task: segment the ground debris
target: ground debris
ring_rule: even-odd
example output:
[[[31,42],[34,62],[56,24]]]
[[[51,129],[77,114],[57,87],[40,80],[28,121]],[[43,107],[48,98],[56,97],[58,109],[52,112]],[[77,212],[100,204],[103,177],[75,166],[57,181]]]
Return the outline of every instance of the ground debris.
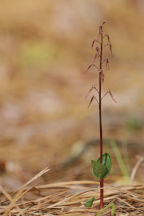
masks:
[[[98,182],[94,181],[73,181],[41,185],[33,186],[29,186],[29,183],[31,183],[38,177],[47,171],[46,169],[39,174],[23,186],[16,192],[13,194],[8,194],[2,187],[1,190],[0,214],[5,216],[9,215],[13,216],[18,215],[30,216],[35,215],[43,216],[41,215],[54,216],[59,215],[66,216],[95,215],[99,210],[99,186]],[[116,215],[121,216],[121,215],[128,216],[138,215],[143,216],[144,214],[144,185],[131,185],[115,186],[105,185],[105,204],[114,203],[116,208]],[[92,207],[93,208],[85,208],[84,203],[92,196],[96,197]],[[108,213],[109,215],[110,209]]]

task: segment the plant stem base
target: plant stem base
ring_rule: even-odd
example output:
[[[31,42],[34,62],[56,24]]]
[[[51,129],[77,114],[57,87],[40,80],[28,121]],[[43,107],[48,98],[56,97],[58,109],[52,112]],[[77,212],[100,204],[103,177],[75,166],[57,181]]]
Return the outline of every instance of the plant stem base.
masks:
[[[100,208],[101,210],[104,206],[104,202],[103,200],[104,198],[104,194],[103,190],[104,180],[102,179],[100,179]]]

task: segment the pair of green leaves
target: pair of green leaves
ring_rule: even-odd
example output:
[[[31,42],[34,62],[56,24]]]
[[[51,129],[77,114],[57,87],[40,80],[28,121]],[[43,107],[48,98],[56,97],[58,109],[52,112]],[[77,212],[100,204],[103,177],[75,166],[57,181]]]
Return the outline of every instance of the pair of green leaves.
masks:
[[[104,179],[109,173],[111,169],[112,164],[110,155],[107,153],[106,153],[102,155],[102,164],[100,159],[99,157],[97,161],[93,160],[91,161],[92,165],[92,172],[94,176],[95,177],[100,179]]]

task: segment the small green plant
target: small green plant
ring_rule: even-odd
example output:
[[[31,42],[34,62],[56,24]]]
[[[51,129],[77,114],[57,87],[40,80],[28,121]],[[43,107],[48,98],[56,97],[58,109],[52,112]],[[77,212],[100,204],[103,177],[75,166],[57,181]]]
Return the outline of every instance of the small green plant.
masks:
[[[112,53],[112,46],[109,35],[104,33],[103,28],[103,27],[105,23],[104,21],[99,27],[98,37],[92,42],[92,47],[95,51],[95,54],[92,63],[88,66],[87,71],[88,71],[93,67],[95,68],[98,74],[98,87],[97,89],[95,85],[91,87],[91,88],[88,93],[89,96],[94,90],[96,94],[92,95],[91,100],[90,98],[89,107],[95,99],[96,103],[97,102],[99,109],[99,127],[100,147],[100,156],[96,161],[94,160],[91,161],[92,165],[92,172],[94,176],[94,177],[99,178],[100,182],[100,208],[101,210],[104,206],[104,200],[103,202],[104,196],[104,178],[109,174],[112,164],[110,155],[107,153],[103,153],[103,137],[102,116],[102,102],[105,96],[108,95],[111,97],[114,102],[116,102],[110,90],[109,90],[104,93],[102,93],[102,85],[104,81],[104,63],[107,71],[109,68],[109,59],[106,57],[104,57],[104,51],[106,47],[108,47],[110,51],[111,55]]]

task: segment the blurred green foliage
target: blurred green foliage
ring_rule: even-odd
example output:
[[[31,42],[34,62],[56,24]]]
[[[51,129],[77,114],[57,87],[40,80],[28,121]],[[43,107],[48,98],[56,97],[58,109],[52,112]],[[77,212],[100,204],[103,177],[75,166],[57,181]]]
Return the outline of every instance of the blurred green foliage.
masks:
[[[41,41],[33,40],[35,41],[29,41],[25,43],[22,47],[20,58],[21,64],[25,67],[38,66],[42,67],[43,64],[49,64],[53,61],[56,54],[56,50],[52,43],[51,44]]]
[[[144,126],[144,122],[142,120],[134,118],[129,118],[126,122],[126,127],[128,130],[132,132],[136,132],[142,130]]]

